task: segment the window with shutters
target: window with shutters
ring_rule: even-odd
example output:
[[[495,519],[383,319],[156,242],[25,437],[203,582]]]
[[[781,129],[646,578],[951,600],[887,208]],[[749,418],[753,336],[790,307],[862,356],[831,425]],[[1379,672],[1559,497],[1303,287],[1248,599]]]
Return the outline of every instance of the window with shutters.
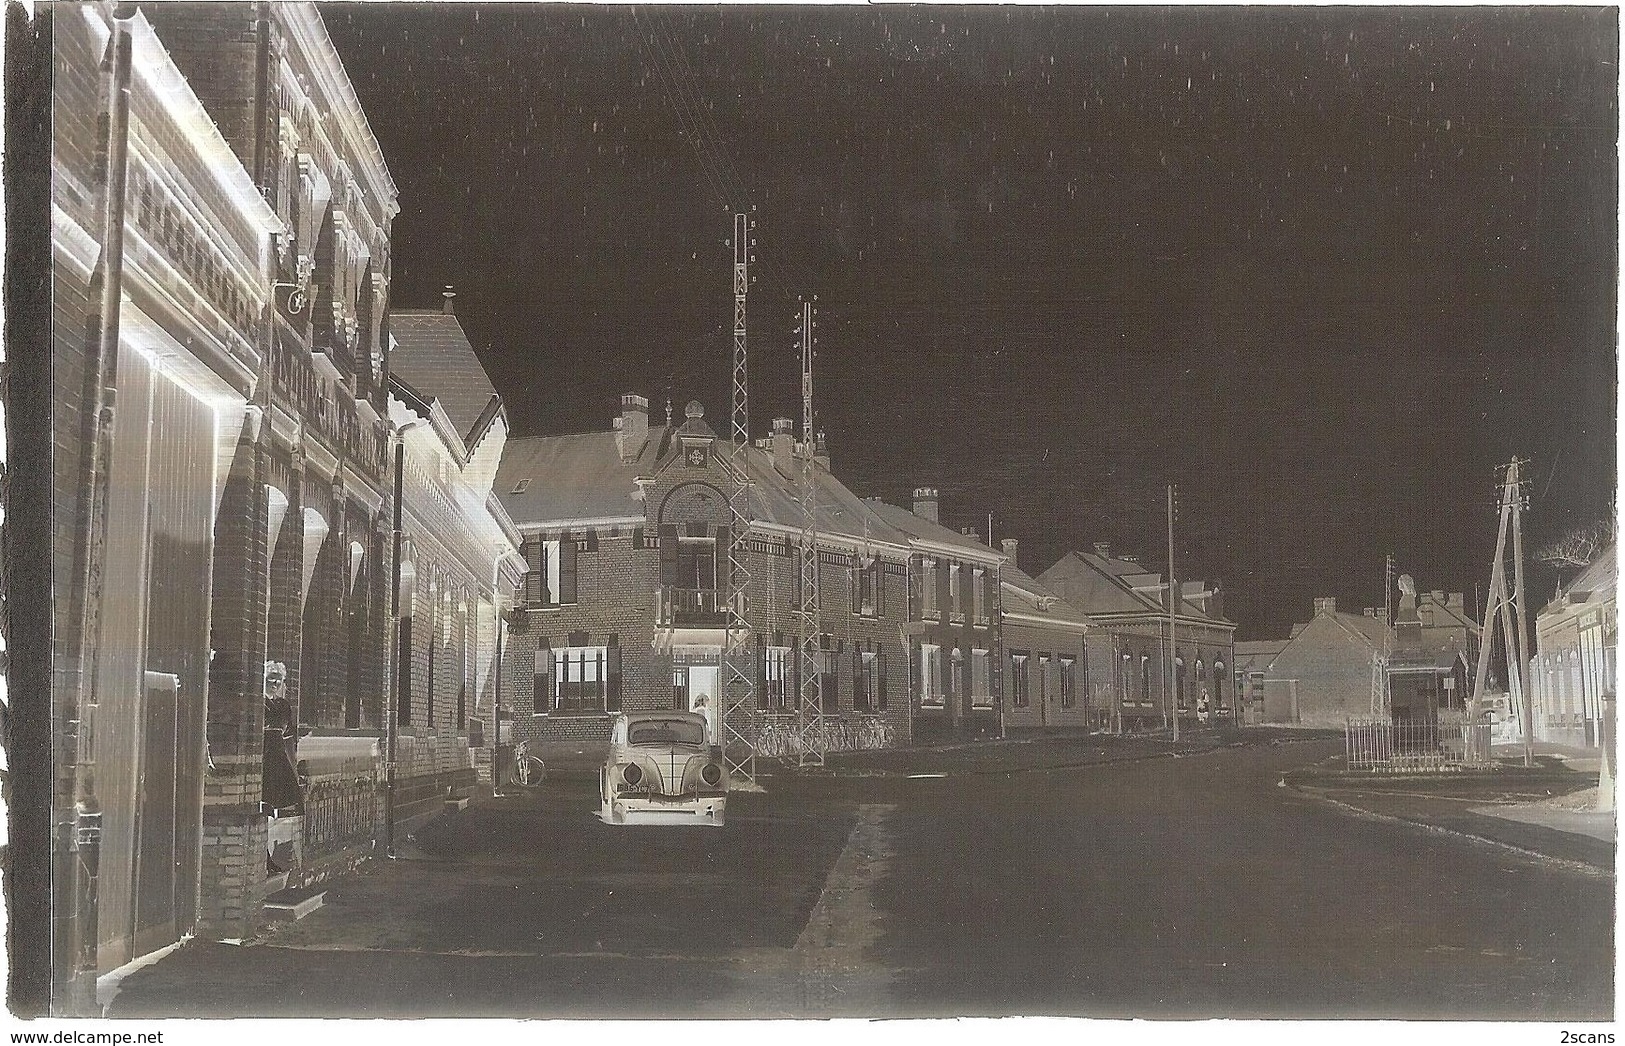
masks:
[[[853,708],[859,711],[874,711],[878,695],[877,672],[877,655],[873,652],[861,651],[854,653],[854,666]]]
[[[1073,658],[1062,657],[1059,661],[1059,691],[1060,705],[1064,710],[1076,707],[1076,683],[1075,662]]]
[[[857,571],[857,597],[855,609],[861,616],[874,617],[878,615],[879,609],[877,593],[880,585],[880,573],[882,565],[878,559],[869,561],[865,566],[860,559]]]
[[[948,574],[948,609],[951,620],[958,622],[965,620],[965,609],[963,601],[962,568],[956,564],[945,564]]]
[[[919,677],[921,686],[921,704],[928,706],[941,706],[945,704],[941,666],[941,650],[939,646],[930,644],[921,644],[920,649]]]
[[[767,647],[765,653],[763,703],[768,709],[782,709],[787,706],[790,669],[791,650],[787,647]]]
[[[1028,654],[1024,651],[1010,651],[1010,691],[1012,707],[1025,708],[1030,707],[1031,700],[1030,681],[1028,674]]]
[[[1053,683],[1051,676],[1053,663],[1052,658],[1047,654],[1041,654],[1037,656],[1036,667],[1037,696],[1040,707],[1045,706],[1054,692]]]
[[[607,705],[609,670],[608,648],[600,646],[558,648],[553,651],[553,710],[564,712],[605,712]]]
[[[568,539],[554,540],[527,538],[522,549],[528,566],[524,585],[525,601],[530,606],[553,606],[577,603],[577,542]]]
[[[972,650],[971,667],[971,704],[976,707],[992,707],[993,701],[991,679],[991,661],[988,650]]]
[[[928,558],[921,560],[920,578],[921,608],[923,618],[930,619],[938,618],[938,609],[936,571],[937,566],[936,561]]]
[[[960,649],[956,648],[949,653],[949,677],[945,696],[951,700],[962,698],[967,692],[966,666],[963,653]]]

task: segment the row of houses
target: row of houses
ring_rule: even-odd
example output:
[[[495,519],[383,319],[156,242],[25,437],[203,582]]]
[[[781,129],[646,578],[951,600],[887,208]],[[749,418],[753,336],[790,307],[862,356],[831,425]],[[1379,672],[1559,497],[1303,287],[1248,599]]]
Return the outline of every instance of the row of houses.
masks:
[[[596,757],[619,710],[720,707],[734,462],[745,470],[751,694],[734,726],[763,755],[787,755],[802,680],[802,468],[814,475],[818,609],[812,637],[828,748],[874,747],[1062,729],[1162,727],[1172,715],[1235,714],[1233,631],[1212,585],[1175,584],[1101,545],[1027,574],[1012,539],[993,546],[941,522],[936,488],[920,486],[908,507],[859,496],[838,480],[824,446],[781,420],[739,454],[710,427],[699,402],[656,420],[645,397],[629,393],[603,431],[513,439],[505,407],[450,304],[409,310],[392,301],[390,228],[401,206],[384,157],[314,4],[138,5],[83,3],[52,9],[53,580],[65,597],[53,605],[52,979],[62,1010],[86,1009],[96,977],[189,934],[248,938],[269,900],[350,867],[493,774],[495,742],[528,742],[553,758]]]
[[[1312,618],[1293,627],[1287,639],[1236,643],[1237,686],[1246,705],[1260,722],[1340,729],[1351,719],[1371,717],[1417,722],[1465,712],[1472,695],[1482,627],[1465,605],[1463,593],[1417,592],[1408,577],[1402,577],[1398,612],[1391,623],[1380,609],[1366,608],[1360,614],[1339,610],[1335,598],[1316,598]],[[1533,739],[1573,748],[1597,748],[1605,743],[1617,665],[1617,558],[1611,545],[1567,583],[1534,616],[1534,644],[1527,667]],[[1509,691],[1505,664],[1495,664],[1481,707],[1506,728],[1503,737],[1523,736],[1523,709]]]

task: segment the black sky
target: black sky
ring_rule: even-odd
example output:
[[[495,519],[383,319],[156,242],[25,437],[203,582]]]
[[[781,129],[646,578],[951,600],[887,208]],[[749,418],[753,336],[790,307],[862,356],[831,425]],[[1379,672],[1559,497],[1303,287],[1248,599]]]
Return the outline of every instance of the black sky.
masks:
[[[915,484],[939,486],[946,521],[1021,539],[1021,566],[1036,574],[1069,549],[1104,540],[1164,568],[1164,484],[1180,485],[1179,571],[1222,581],[1242,639],[1280,635],[1322,594],[1359,608],[1379,600],[1385,551],[1424,588],[1485,588],[1495,534],[1496,466],[1514,455],[1533,460],[1528,545],[1611,512],[1614,499],[1618,23],[1615,9],[659,7],[386,4],[323,7],[401,191],[393,248],[395,305],[436,305],[442,284],[456,284],[458,310],[523,436],[605,428],[624,391],[703,402],[720,431],[727,412],[732,313],[729,209],[756,206],[757,279],[750,299],[752,430],[801,411],[793,328],[798,294],[820,299],[819,412],[839,474],[854,490],[905,504]],[[1550,594],[1551,574],[1536,571],[1531,600]]]

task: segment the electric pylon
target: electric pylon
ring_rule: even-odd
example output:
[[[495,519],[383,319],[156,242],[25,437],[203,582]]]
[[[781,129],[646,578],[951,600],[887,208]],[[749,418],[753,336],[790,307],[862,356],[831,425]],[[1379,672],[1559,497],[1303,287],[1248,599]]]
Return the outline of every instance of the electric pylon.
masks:
[[[797,747],[801,766],[824,766],[827,739],[822,711],[822,652],[820,646],[819,574],[816,515],[816,442],[813,407],[814,312],[812,302],[803,299],[799,333],[801,337],[803,418],[801,452],[800,497],[804,524],[800,538],[800,581],[801,599],[797,619],[800,642],[801,683],[797,703]]]
[[[1482,625],[1475,675],[1470,722],[1476,722],[1480,713],[1498,619],[1508,673],[1508,695],[1511,709],[1520,721],[1526,767],[1533,764],[1533,712],[1527,682],[1523,648],[1525,634],[1523,560],[1521,529],[1521,509],[1525,506],[1518,469],[1523,462],[1514,458],[1507,467],[1500,504],[1500,520],[1488,600]],[[1505,562],[1509,532],[1511,537],[1513,558],[1513,589],[1508,590]]]
[[[755,751],[754,730],[747,729],[754,705],[754,666],[749,643],[750,627],[747,616],[749,510],[748,452],[749,448],[746,306],[749,282],[748,266],[754,241],[749,232],[753,224],[745,213],[734,213],[733,258],[734,307],[731,434],[732,443],[729,467],[728,615],[721,669],[722,681],[721,741],[730,778],[754,783]]]

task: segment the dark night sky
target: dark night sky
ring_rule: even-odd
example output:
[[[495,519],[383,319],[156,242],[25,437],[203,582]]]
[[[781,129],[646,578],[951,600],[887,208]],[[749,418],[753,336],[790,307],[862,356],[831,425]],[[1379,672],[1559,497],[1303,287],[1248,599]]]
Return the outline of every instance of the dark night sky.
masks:
[[[1222,580],[1241,639],[1282,635],[1323,594],[1358,608],[1379,601],[1385,551],[1424,588],[1485,588],[1495,534],[1496,467],[1514,455],[1533,460],[1528,546],[1611,512],[1615,487],[1618,14],[1612,9],[662,7],[382,5],[323,8],[402,193],[393,246],[396,306],[436,305],[442,284],[456,284],[458,309],[522,436],[606,428],[624,390],[705,403],[719,431],[726,420],[732,318],[729,208],[755,204],[758,245],[750,312],[752,431],[800,411],[793,325],[798,294],[820,298],[819,412],[839,474],[854,490],[906,504],[915,484],[938,485],[946,521],[1022,539],[1021,565],[1037,574],[1067,549],[1105,540],[1165,567],[1164,484],[1180,485],[1180,573]],[[1552,574],[1537,566],[1530,589],[1536,607],[1551,592]]]

